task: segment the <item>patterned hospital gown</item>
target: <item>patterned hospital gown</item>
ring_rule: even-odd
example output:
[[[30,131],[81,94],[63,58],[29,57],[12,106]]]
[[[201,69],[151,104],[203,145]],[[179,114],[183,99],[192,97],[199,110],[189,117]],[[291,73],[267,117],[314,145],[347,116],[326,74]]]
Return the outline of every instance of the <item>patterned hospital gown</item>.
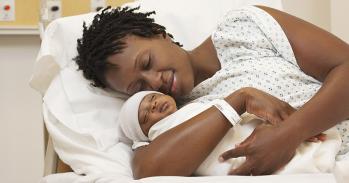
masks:
[[[183,98],[185,102],[192,101],[205,103],[217,98],[223,98],[239,88],[246,87],[253,87],[266,92],[282,100],[287,102],[295,108],[299,108],[311,98],[320,88],[322,83],[312,77],[305,74],[298,65],[290,44],[285,34],[279,24],[269,14],[258,8],[254,7],[243,7],[245,8],[229,11],[220,22],[211,36],[214,45],[221,65],[221,70],[217,71],[212,77],[204,81],[196,86],[189,95]],[[345,121],[337,125],[343,141],[339,155],[348,152],[349,136],[348,128],[349,121]]]

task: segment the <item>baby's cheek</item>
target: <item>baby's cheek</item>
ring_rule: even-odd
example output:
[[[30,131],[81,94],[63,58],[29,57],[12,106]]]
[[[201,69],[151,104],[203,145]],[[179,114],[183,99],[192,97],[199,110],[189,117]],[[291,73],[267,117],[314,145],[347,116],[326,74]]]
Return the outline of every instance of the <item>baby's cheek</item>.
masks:
[[[160,120],[164,118],[170,114],[163,113],[159,113],[159,120]]]
[[[154,113],[156,114],[153,113],[152,117],[151,115],[151,120],[152,122],[150,123],[154,124],[158,122],[162,119],[166,117],[166,116],[168,116],[163,113]]]
[[[172,114],[177,111],[177,108],[173,107],[175,108],[172,108],[168,114],[168,115]]]

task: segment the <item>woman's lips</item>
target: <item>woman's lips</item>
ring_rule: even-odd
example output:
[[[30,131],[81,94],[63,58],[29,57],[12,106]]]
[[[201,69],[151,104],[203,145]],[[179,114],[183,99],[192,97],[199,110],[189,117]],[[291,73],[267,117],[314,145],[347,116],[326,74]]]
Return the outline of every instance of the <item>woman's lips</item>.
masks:
[[[177,86],[176,77],[174,73],[173,74],[173,78],[171,88],[170,90],[172,95],[174,95],[176,91],[176,84]]]

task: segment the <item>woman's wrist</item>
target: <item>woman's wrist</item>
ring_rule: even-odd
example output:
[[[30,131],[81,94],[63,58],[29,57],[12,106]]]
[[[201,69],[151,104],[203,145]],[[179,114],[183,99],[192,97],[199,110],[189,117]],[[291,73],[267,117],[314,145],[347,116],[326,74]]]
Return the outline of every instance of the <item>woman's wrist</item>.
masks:
[[[244,114],[242,113],[246,112],[246,100],[247,96],[246,92],[244,88],[243,88],[236,91],[225,98],[225,99],[235,110],[239,115]]]
[[[292,141],[297,143],[299,144],[306,140],[307,139],[304,134],[304,127],[299,126],[298,124],[291,121],[287,119],[283,122],[279,124],[279,130],[282,135],[286,135],[287,136],[292,137]]]

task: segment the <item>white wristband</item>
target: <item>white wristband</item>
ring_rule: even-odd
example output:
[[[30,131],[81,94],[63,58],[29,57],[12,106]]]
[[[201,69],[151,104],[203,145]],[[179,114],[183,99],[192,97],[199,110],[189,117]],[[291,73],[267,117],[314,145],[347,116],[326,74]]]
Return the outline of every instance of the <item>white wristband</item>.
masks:
[[[215,99],[213,102],[213,104],[228,120],[232,125],[233,126],[237,125],[242,120],[239,115],[234,109],[231,105],[224,100],[220,99]]]

